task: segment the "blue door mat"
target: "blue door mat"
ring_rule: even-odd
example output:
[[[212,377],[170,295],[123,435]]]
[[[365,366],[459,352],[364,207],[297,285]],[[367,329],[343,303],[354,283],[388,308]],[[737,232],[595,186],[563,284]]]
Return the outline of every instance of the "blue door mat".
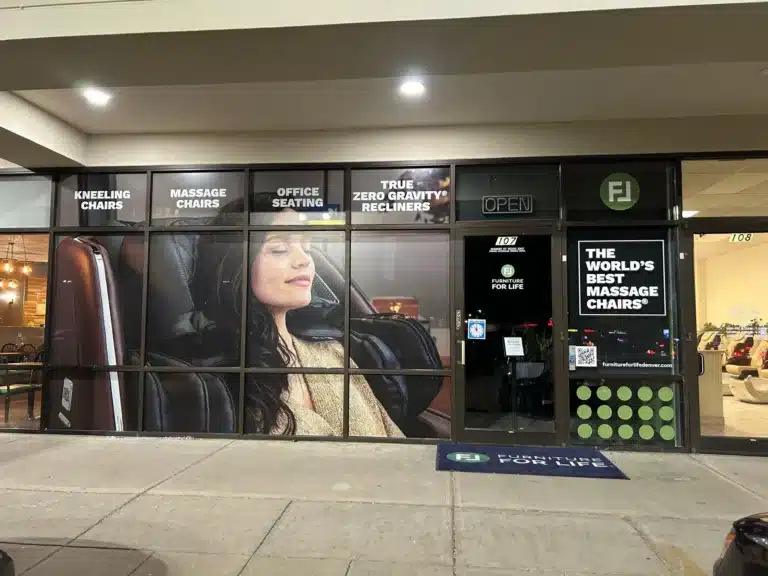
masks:
[[[591,448],[575,447],[564,448],[556,447],[530,447],[442,443],[437,446],[436,461],[436,469],[446,471],[553,476],[588,478],[629,479],[615,464],[599,451]]]

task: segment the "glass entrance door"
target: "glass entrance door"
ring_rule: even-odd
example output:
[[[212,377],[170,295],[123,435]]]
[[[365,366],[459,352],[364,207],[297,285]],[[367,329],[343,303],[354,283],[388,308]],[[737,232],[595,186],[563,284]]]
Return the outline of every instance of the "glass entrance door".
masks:
[[[511,232],[506,227],[497,233],[466,231],[460,233],[457,254],[457,303],[458,365],[457,416],[460,437],[468,441],[543,444],[555,443],[558,415],[567,415],[567,400],[558,388],[564,363],[562,335],[562,264],[559,237],[547,232]]]

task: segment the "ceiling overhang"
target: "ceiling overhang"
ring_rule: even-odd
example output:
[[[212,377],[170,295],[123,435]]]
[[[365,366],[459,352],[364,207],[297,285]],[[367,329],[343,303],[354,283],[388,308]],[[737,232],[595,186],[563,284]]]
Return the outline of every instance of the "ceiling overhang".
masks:
[[[758,4],[529,15],[400,22],[384,22],[277,28],[20,39],[0,42],[0,90],[71,88],[88,81],[107,86],[143,86],[398,77],[415,71],[430,75],[476,74],[539,70],[566,70],[721,62],[761,61],[766,58],[765,32],[768,28],[768,3]]]

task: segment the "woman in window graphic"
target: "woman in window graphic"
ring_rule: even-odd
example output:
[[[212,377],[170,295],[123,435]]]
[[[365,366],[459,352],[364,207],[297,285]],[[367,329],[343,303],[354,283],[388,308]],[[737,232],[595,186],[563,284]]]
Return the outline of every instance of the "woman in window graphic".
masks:
[[[286,320],[288,312],[309,305],[315,273],[308,233],[276,229],[251,234],[249,281],[249,299],[247,346],[248,366],[266,368],[343,368],[344,352],[342,345],[334,339],[312,342],[300,339],[290,333]],[[248,374],[245,386],[245,431],[251,433],[340,436],[343,428],[343,394],[342,377],[337,374],[283,374]],[[349,434],[353,436],[376,436],[399,437],[404,436],[374,394],[363,375],[350,375],[349,408]],[[232,286],[230,306],[219,305],[217,317],[213,318],[225,335],[231,337],[239,333],[240,320],[234,304],[238,302],[242,276],[242,256],[228,252],[220,262],[217,281],[219,286]],[[291,209],[273,214],[271,224],[286,226],[300,224],[299,215]],[[230,310],[227,319],[221,312]],[[221,293],[217,299],[224,305]]]

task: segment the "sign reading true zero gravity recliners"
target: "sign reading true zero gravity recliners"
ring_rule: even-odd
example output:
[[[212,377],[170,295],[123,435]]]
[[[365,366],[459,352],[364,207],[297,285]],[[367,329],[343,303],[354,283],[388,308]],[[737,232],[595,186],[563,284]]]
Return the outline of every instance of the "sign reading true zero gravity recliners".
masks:
[[[666,316],[665,240],[660,239],[648,240],[587,240],[578,242],[579,296],[579,315],[584,316]]]

